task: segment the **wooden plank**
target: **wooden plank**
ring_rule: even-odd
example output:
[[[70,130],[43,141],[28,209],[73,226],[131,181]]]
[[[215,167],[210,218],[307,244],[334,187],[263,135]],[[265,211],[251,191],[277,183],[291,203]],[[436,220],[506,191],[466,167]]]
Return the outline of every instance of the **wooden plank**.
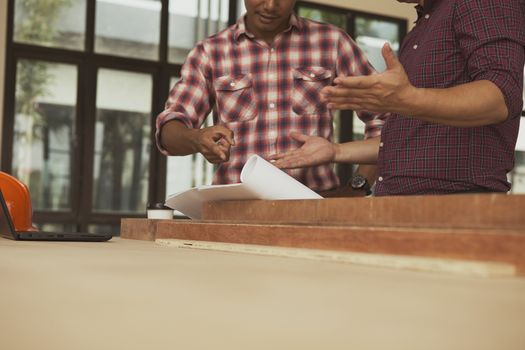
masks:
[[[404,196],[361,198],[332,198],[320,200],[268,201],[261,200],[253,201],[227,201],[206,203],[203,208],[203,219],[208,220],[272,223],[305,223],[317,225],[336,225],[406,227],[461,228],[488,228],[521,229],[525,228],[525,195],[485,194],[463,194],[461,195],[431,196]]]
[[[525,231],[516,229],[447,229],[383,227],[335,226],[290,225],[222,223],[170,220],[157,223],[156,239],[170,238],[191,240],[271,246],[374,253],[485,261],[510,263],[516,266],[518,274],[525,275]]]
[[[157,227],[157,223],[162,220],[155,219],[137,218],[126,218],[121,220],[120,233],[120,237],[122,238],[139,240],[154,241],[156,236]]]
[[[446,273],[471,276],[488,277],[507,277],[516,275],[516,269],[514,265],[506,263],[484,262],[434,258],[427,258],[408,256],[349,252],[340,252],[325,250],[294,248],[241,244],[173,239],[156,239],[156,243],[166,246],[185,249],[197,249],[250,254],[286,257],[323,261],[331,261],[349,263],[356,265],[404,270]]]

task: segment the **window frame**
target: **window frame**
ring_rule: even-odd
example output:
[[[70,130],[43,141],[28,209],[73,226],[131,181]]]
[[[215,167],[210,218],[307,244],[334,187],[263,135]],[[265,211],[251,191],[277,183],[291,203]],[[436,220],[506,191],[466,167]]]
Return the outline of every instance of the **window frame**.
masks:
[[[76,108],[74,142],[75,147],[71,149],[72,158],[71,169],[71,206],[70,211],[34,210],[33,220],[37,223],[74,225],[78,231],[87,231],[89,225],[111,225],[117,227],[122,217],[144,217],[145,213],[128,213],[122,212],[108,213],[94,212],[92,208],[93,170],[96,112],[97,73],[99,69],[110,69],[149,74],[152,78],[153,85],[150,123],[151,127],[150,138],[152,143],[149,168],[148,202],[163,202],[165,198],[166,176],[166,158],[157,151],[154,142],[156,117],[162,110],[170,89],[170,80],[172,76],[180,76],[181,64],[168,62],[169,0],[161,0],[159,54],[159,60],[151,60],[132,58],[96,53],[94,49],[95,33],[96,0],[86,0],[86,14],[84,50],[76,50],[14,42],[14,22],[15,0],[7,0],[6,72],[4,86],[4,116],[2,132],[2,146],[1,169],[7,173],[12,173],[12,164],[15,116],[16,92],[16,68],[19,60],[39,60],[51,63],[70,64],[77,67],[77,103]],[[237,20],[237,1],[229,1],[228,26]]]

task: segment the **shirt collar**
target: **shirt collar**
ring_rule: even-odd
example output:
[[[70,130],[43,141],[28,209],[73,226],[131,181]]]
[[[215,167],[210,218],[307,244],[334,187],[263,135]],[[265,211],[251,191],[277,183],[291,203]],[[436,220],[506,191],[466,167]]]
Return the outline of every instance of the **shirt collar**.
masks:
[[[239,38],[243,35],[247,36],[248,38],[253,39],[255,36],[247,29],[246,24],[246,14],[237,21],[234,27],[234,37],[235,41],[239,41]],[[289,27],[282,32],[287,32],[294,28],[298,29],[299,31],[303,29],[304,25],[304,20],[292,13],[290,20]]]

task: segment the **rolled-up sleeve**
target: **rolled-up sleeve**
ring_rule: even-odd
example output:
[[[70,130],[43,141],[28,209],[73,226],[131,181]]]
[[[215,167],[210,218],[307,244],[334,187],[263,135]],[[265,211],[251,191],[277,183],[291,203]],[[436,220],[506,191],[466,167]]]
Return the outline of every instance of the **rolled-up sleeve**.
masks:
[[[171,90],[164,110],[156,117],[156,132],[155,136],[158,149],[165,155],[170,155],[161,144],[160,135],[161,128],[168,122],[174,120],[180,121],[189,128],[199,128],[203,123],[210,112],[213,105],[211,100],[212,95],[210,92],[210,72],[208,59],[202,44],[198,44],[189,54],[181,70],[181,79],[174,86]]]
[[[502,92],[509,113],[508,118],[520,117],[523,106],[523,71],[525,60],[525,16],[524,5],[519,1],[486,0],[482,1],[459,0],[455,12],[455,28],[461,50],[468,61],[467,65],[468,73],[473,80],[488,80],[495,84]]]

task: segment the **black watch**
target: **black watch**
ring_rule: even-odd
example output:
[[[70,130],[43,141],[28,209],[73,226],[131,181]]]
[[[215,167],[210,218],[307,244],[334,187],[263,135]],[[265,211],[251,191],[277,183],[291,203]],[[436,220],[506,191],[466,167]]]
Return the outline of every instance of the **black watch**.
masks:
[[[364,190],[366,194],[366,195],[370,195],[372,193],[371,190],[370,184],[369,184],[367,179],[363,176],[358,174],[351,179],[350,186],[355,190]]]

